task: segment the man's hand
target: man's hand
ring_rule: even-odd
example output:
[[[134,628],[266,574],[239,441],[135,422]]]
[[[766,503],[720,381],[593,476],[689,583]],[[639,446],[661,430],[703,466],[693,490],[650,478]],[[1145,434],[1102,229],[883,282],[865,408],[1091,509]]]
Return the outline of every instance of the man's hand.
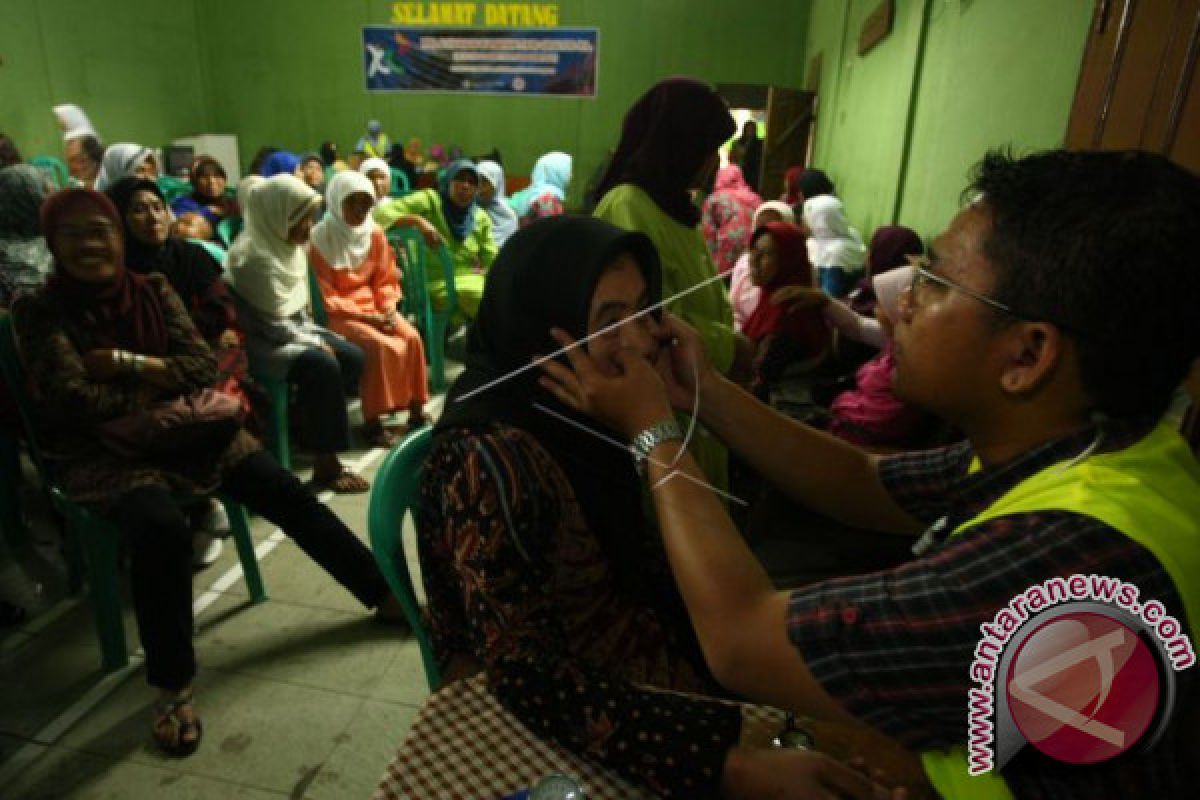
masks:
[[[623,349],[619,355],[622,373],[612,377],[605,376],[581,345],[561,329],[553,329],[550,334],[566,349],[569,367],[552,360],[545,361],[540,365],[544,373],[539,383],[570,408],[591,416],[630,439],[653,424],[674,416],[663,380],[657,369],[633,349]]]

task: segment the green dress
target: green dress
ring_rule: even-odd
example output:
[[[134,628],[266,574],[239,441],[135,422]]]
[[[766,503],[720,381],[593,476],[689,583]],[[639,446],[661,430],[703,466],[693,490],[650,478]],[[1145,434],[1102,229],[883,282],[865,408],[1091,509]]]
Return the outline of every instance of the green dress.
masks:
[[[385,200],[377,206],[373,214],[375,221],[385,230],[392,226],[400,216],[408,214],[420,216],[433,225],[442,236],[454,260],[454,281],[460,309],[470,318],[475,316],[481,299],[487,270],[495,259],[498,249],[492,234],[492,222],[487,212],[476,207],[474,229],[460,242],[453,237],[443,211],[441,195],[434,189],[422,189],[399,198]],[[427,283],[434,306],[443,309],[446,303],[445,282],[438,269],[430,269],[427,275]]]
[[[699,228],[686,226],[664,213],[645,191],[633,184],[620,184],[606,193],[594,211],[595,216],[625,229],[643,233],[653,241],[661,260],[663,298],[671,298],[708,281],[704,286],[666,303],[665,309],[681,317],[699,331],[711,362],[723,373],[728,373],[733,363],[735,348],[732,309],[723,280],[711,280],[717,272]],[[693,453],[705,473],[717,488],[723,489],[727,486],[728,454],[720,441],[698,425],[692,448]]]

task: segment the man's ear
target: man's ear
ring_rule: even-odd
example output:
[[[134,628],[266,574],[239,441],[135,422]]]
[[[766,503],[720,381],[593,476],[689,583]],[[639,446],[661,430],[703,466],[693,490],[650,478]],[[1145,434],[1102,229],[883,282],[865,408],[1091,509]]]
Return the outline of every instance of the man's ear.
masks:
[[[1052,324],[1043,322],[1017,322],[1008,328],[1002,335],[1006,337],[1005,363],[1000,378],[1002,391],[1009,394],[1028,394],[1037,390],[1046,384],[1061,367],[1067,342],[1060,330]]]

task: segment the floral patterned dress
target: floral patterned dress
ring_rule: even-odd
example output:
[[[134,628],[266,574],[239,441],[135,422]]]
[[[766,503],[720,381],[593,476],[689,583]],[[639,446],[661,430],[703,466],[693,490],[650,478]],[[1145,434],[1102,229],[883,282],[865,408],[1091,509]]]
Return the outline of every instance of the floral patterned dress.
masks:
[[[666,564],[660,542],[648,538],[644,548],[625,557],[620,578],[587,525],[570,483],[559,465],[531,435],[516,428],[496,426],[485,432],[461,430],[439,436],[426,463],[417,518],[419,552],[434,648],[443,665],[455,654],[469,654],[485,666],[490,690],[530,729],[666,797],[717,797],[725,753],[738,742],[741,724],[740,708],[724,701],[695,696],[720,691],[707,670]],[[693,693],[687,696],[650,687]]]

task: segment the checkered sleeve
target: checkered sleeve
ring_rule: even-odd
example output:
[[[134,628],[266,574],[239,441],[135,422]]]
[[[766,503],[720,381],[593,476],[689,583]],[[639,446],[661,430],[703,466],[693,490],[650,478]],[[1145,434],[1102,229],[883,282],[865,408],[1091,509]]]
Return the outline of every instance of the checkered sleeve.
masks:
[[[898,505],[914,517],[928,524],[946,513],[949,490],[954,481],[966,473],[972,454],[969,444],[965,441],[948,447],[899,454],[885,457],[879,462],[879,473],[882,484]]]

